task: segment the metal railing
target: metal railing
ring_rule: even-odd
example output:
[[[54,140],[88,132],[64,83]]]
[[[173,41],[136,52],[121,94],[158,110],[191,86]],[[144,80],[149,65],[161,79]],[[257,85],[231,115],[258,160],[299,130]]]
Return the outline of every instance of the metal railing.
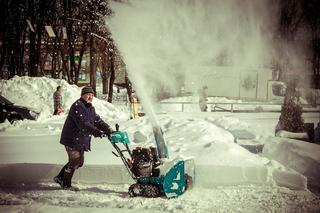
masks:
[[[209,113],[210,112],[280,112],[281,110],[282,104],[278,103],[274,103],[252,102],[241,103],[215,102],[208,102],[207,104]],[[176,105],[180,107],[176,107],[174,111],[178,111],[185,112],[186,108],[191,105],[198,106],[198,103],[194,102],[162,102],[158,104],[161,105]],[[320,112],[320,104],[314,106],[307,104],[302,104],[303,110],[303,112]]]

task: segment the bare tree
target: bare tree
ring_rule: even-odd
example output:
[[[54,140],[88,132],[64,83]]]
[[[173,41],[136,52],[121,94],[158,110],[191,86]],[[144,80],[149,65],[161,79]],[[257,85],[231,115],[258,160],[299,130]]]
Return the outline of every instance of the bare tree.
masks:
[[[304,12],[306,19],[306,21],[311,30],[312,36],[312,38],[310,42],[310,46],[312,47],[312,60],[314,79],[313,83],[315,88],[320,88],[320,11],[320,2],[316,0],[304,0],[303,9],[304,7]]]
[[[78,84],[80,71],[85,53],[91,52],[91,68],[90,73],[91,85],[95,90],[96,84],[95,79],[97,66],[102,67],[103,91],[105,93],[109,92],[109,101],[112,102],[112,88],[115,77],[116,68],[115,59],[114,48],[110,33],[108,30],[104,21],[105,17],[111,14],[111,10],[108,6],[108,0],[91,0],[87,1],[77,0],[55,0],[51,1],[33,0],[17,0],[13,1],[0,1],[1,10],[0,17],[0,61],[1,75],[3,78],[2,66],[8,63],[10,72],[8,78],[18,75],[40,76],[49,74],[54,78],[61,77],[67,80],[71,84]],[[47,25],[51,26],[55,35],[51,37],[45,29]],[[46,70],[46,63],[51,60],[51,71]]]

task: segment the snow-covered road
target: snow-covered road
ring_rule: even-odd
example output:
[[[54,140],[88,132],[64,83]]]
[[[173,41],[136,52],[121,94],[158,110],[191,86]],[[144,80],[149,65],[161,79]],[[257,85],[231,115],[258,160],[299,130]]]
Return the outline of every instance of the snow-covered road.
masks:
[[[77,192],[62,190],[56,185],[52,183],[35,184],[6,187],[1,187],[0,194],[0,212],[121,212],[125,213],[134,212],[186,212],[190,213],[203,212],[306,212],[320,212],[320,198],[313,194],[307,191],[293,191],[287,188],[263,185],[261,186],[229,186],[206,189],[198,187],[195,187],[178,198],[169,200],[165,198],[150,198],[148,199],[139,197],[133,198],[129,197],[127,193],[128,185],[92,184],[76,184],[81,191]]]

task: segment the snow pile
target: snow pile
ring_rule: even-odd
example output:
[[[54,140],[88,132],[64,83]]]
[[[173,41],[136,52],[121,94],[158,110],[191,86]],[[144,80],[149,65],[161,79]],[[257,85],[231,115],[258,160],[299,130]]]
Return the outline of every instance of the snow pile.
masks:
[[[308,177],[308,184],[313,185],[320,188],[320,172],[318,168],[320,167],[320,146],[317,144],[310,143],[298,140],[291,139],[285,138],[270,138],[270,142],[265,145],[262,155],[268,158],[276,160],[289,168],[293,169],[298,172]]]
[[[17,76],[9,80],[3,80],[1,86],[1,91],[2,95],[17,105],[24,106],[34,109],[36,112],[40,112],[40,119],[47,117],[53,113],[53,94],[56,90],[56,88],[59,84],[62,88],[62,94],[63,106],[66,110],[72,103],[72,102],[78,98],[77,93],[80,94],[80,88],[74,85],[70,85],[64,80],[55,79],[51,79],[44,77],[34,78],[26,76],[21,77]]]
[[[256,133],[252,127],[253,126],[248,125],[248,123],[242,122],[238,119],[223,116],[221,117],[216,119],[212,119],[208,118],[207,120],[214,123],[215,124],[222,128],[231,132],[235,139],[235,143],[237,139],[255,139],[256,137]]]
[[[35,111],[40,113],[39,120],[45,119],[51,117],[53,113],[53,94],[56,90],[56,87],[60,85],[62,88],[61,96],[62,94],[62,104],[66,114],[73,102],[79,98],[81,93],[81,88],[75,85],[71,85],[67,83],[67,81],[59,79],[53,79],[45,77],[38,77],[34,78],[26,76],[21,77],[17,76],[9,80],[2,80],[0,85],[1,87],[1,94],[12,102],[14,102],[16,105],[25,106]],[[93,102],[97,112],[99,114],[104,118],[112,119],[117,119],[126,117],[128,116],[118,110],[111,104],[105,101],[100,100],[95,98]]]

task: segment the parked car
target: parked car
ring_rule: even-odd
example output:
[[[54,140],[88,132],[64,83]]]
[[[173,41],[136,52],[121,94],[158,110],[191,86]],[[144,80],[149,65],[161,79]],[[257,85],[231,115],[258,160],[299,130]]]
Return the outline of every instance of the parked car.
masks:
[[[12,125],[15,121],[20,120],[27,119],[32,120],[36,120],[38,117],[39,115],[40,114],[26,107],[15,105],[15,104],[4,97],[0,95],[0,121],[1,123],[8,119],[8,120]]]

